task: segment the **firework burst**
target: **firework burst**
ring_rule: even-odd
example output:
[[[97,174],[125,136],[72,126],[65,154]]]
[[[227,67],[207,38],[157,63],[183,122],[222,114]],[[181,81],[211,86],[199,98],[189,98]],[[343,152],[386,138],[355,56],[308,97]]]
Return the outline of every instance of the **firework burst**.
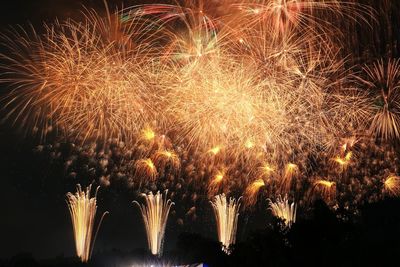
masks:
[[[41,136],[45,136],[49,129],[58,130],[77,141],[96,140],[104,141],[110,138],[130,140],[144,122],[149,121],[154,101],[147,80],[149,71],[145,68],[152,68],[147,59],[153,48],[144,44],[135,45],[134,41],[147,39],[150,26],[144,27],[143,23],[139,24],[139,18],[132,18],[129,23],[122,23],[111,14],[105,19],[93,12],[88,12],[83,23],[70,20],[64,23],[56,23],[52,25],[45,25],[45,34],[13,32],[12,37],[3,35],[3,41],[9,53],[0,55],[4,63],[0,66],[4,71],[1,80],[15,87],[3,100],[4,106],[8,111],[6,118],[10,117],[23,128],[41,132]]]
[[[136,171],[136,175],[142,179],[142,180],[149,177],[150,181],[155,181],[156,177],[157,179],[158,172],[156,167],[153,162],[150,158],[146,158],[148,159],[141,159],[137,161],[136,161],[135,165]]]
[[[257,179],[248,186],[244,194],[244,202],[245,206],[252,206],[257,202],[257,198],[259,190],[266,185],[263,179]]]
[[[290,163],[288,163],[285,167],[285,168],[281,181],[279,181],[281,190],[284,193],[288,193],[286,192],[290,191],[293,181],[293,179],[297,177],[299,174],[299,168],[296,164]]]
[[[390,195],[395,196],[400,196],[400,178],[399,176],[391,175],[384,181],[384,188],[386,192]]]
[[[126,146],[123,158],[115,168],[120,170],[115,176],[109,175],[111,162],[99,155],[92,156],[100,161],[101,183],[107,187],[115,177],[127,177],[129,187],[134,185],[136,177],[146,185],[169,187],[176,183],[178,188],[188,188],[213,195],[223,192],[243,192],[245,205],[255,205],[259,190],[265,186],[266,179],[271,178],[271,193],[290,194],[295,190],[302,190],[302,184],[312,187],[311,191],[332,192],[334,186],[324,182],[309,183],[307,177],[323,177],[328,181],[334,181],[329,175],[314,174],[315,167],[324,165],[324,160],[339,165],[339,170],[350,169],[360,159],[354,157],[351,141],[337,154],[337,141],[346,136],[363,136],[367,128],[377,137],[391,140],[399,137],[398,87],[399,60],[380,61],[369,67],[365,67],[356,84],[349,76],[351,62],[346,60],[341,40],[346,32],[341,27],[346,20],[337,23],[337,18],[347,18],[354,22],[363,21],[368,8],[348,2],[335,1],[289,0],[243,1],[201,1],[180,1],[174,5],[158,4],[134,6],[100,16],[93,11],[85,10],[83,22],[70,20],[45,26],[44,34],[31,33],[21,30],[1,35],[7,53],[2,54],[0,81],[8,84],[11,89],[2,100],[6,111],[4,120],[9,119],[28,131],[39,132],[43,138],[52,131],[57,137],[83,146],[94,143],[105,146],[111,142],[123,142]],[[89,155],[96,154],[95,148],[89,148]],[[358,185],[354,178],[351,182]]]
[[[377,137],[385,139],[398,139],[400,136],[400,59],[393,59],[385,60],[381,59],[370,66],[365,66],[363,69],[366,77],[358,77],[364,87],[368,90],[371,95],[372,103],[374,111],[370,126],[370,131]]]
[[[168,150],[164,150],[160,151],[157,151],[154,157],[154,161],[162,168],[166,168],[164,167],[169,166],[173,168],[174,171],[179,170],[180,166],[180,160],[178,156],[175,152]]]
[[[317,180],[314,184],[314,189],[313,189],[315,193],[319,193],[322,198],[328,203],[332,202],[335,198],[336,194],[336,183],[331,181],[323,180]]]

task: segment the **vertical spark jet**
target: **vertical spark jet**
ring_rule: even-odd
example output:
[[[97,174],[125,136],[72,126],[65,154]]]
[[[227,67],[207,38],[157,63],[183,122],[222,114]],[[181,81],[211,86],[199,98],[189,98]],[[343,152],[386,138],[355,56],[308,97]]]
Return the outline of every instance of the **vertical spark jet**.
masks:
[[[236,235],[237,225],[239,213],[238,211],[240,207],[240,198],[237,200],[233,198],[227,199],[224,193],[216,196],[211,202],[216,220],[219,241],[222,243],[222,249],[225,253],[230,254],[231,250],[231,245],[235,244],[236,239]]]
[[[168,190],[166,190],[164,196],[158,191],[154,196],[152,192],[148,194],[141,194],[145,199],[145,203],[140,205],[138,201],[133,201],[133,203],[136,203],[139,207],[144,221],[149,249],[152,254],[158,256],[162,255],[163,244],[166,225],[169,213],[171,206],[175,204],[169,199],[167,201],[167,194]]]
[[[283,199],[280,195],[275,202],[269,199],[269,208],[274,216],[279,218],[283,220],[286,227],[289,228],[293,225],[292,224],[296,222],[297,206],[295,202],[290,203],[288,199],[287,194]]]
[[[93,235],[94,224],[97,207],[97,202],[96,200],[99,187],[97,187],[95,194],[92,198],[90,194],[91,192],[91,184],[85,189],[87,190],[82,190],[81,186],[79,183],[77,186],[77,191],[74,195],[70,192],[67,193],[67,202],[70,214],[73,227],[76,250],[77,255],[82,262],[86,262],[90,259],[96,238],[98,232],[104,217],[109,212],[104,212],[97,227],[95,234]]]

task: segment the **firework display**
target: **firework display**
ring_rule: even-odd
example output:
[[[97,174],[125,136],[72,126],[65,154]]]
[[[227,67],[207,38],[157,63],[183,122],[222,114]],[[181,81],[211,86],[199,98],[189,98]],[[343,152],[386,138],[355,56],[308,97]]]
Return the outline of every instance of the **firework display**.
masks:
[[[297,207],[295,203],[296,202],[289,203],[287,196],[283,198],[279,196],[276,200],[276,202],[269,200],[269,209],[272,211],[273,215],[283,220],[285,225],[290,228],[292,224],[296,222]]]
[[[361,80],[370,90],[372,97],[374,113],[370,127],[370,131],[374,134],[385,139],[398,139],[400,136],[400,123],[399,119],[400,109],[400,95],[399,91],[400,79],[400,63],[398,59],[390,59],[385,62],[381,59],[370,66],[367,66],[363,68],[366,74],[366,78]]]
[[[239,216],[240,200],[236,200],[233,198],[227,199],[228,198],[223,194],[215,196],[211,202],[214,212],[217,226],[218,238],[222,245],[222,250],[229,254],[231,250],[231,245],[235,244],[237,227],[238,219]]]
[[[103,187],[123,186],[144,196],[145,204],[134,201],[140,208],[146,229],[149,249],[153,255],[161,256],[166,224],[171,206],[179,201],[183,212],[176,211],[178,225],[185,225],[196,219],[198,208],[211,201],[217,224],[219,240],[227,253],[235,242],[241,196],[243,210],[250,211],[262,200],[269,199],[269,208],[274,216],[282,218],[289,229],[296,220],[297,206],[306,212],[312,202],[320,198],[333,210],[340,208],[356,212],[359,206],[385,198],[400,196],[399,144],[400,132],[400,61],[391,55],[366,60],[361,56],[352,56],[347,50],[355,25],[370,25],[375,20],[373,10],[368,6],[350,1],[277,0],[189,1],[183,0],[173,4],[148,4],[129,7],[102,15],[92,10],[86,10],[81,21],[71,19],[44,25],[42,32],[17,28],[0,35],[4,51],[0,55],[0,82],[8,87],[1,99],[5,120],[19,127],[25,134],[37,136],[41,143],[36,150],[47,152],[64,163],[68,175],[96,181]],[[76,194],[68,194],[78,257],[87,262],[93,245],[92,234],[97,198],[90,198],[90,185],[85,193],[79,186]]]
[[[97,200],[96,202],[98,187],[95,194],[92,198],[91,195],[91,184],[85,189],[87,190],[82,190],[81,186],[78,183],[77,187],[77,191],[75,194],[69,193],[67,195],[67,202],[71,217],[72,224],[73,226],[75,243],[77,256],[81,259],[82,262],[86,262],[90,259],[98,231],[101,225],[102,221],[104,217],[109,212],[104,212],[97,227],[96,233],[94,227],[95,219],[97,208]]]
[[[164,197],[159,191],[154,196],[152,192],[148,194],[143,194],[146,200],[145,204],[140,204],[136,201],[133,202],[138,205],[140,209],[143,219],[145,226],[147,236],[148,244],[149,249],[153,255],[161,256],[162,252],[164,239],[165,229],[169,213],[171,206],[175,204],[169,199],[166,198],[167,190]]]

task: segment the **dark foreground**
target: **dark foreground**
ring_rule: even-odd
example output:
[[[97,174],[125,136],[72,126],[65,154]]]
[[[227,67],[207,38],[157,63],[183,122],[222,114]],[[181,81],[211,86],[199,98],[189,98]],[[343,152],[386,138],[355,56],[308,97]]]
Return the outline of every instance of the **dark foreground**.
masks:
[[[10,259],[0,261],[0,267],[12,266],[19,267],[47,266],[68,267],[76,266],[115,267],[142,266],[167,266],[202,263],[206,266],[346,266],[400,266],[397,256],[400,250],[400,199],[387,199],[381,202],[367,205],[361,209],[358,215],[334,212],[327,208],[323,202],[316,202],[311,217],[307,218],[300,218],[291,230],[282,230],[282,222],[276,221],[268,225],[263,229],[250,233],[246,239],[239,242],[235,247],[231,255],[226,255],[222,252],[218,243],[212,240],[206,239],[197,234],[187,233],[179,236],[175,250],[166,252],[161,259],[151,257],[144,249],[126,252],[115,249],[111,251],[97,251],[89,264],[80,264],[77,259],[60,257],[46,260],[36,260],[28,253],[20,253]]]

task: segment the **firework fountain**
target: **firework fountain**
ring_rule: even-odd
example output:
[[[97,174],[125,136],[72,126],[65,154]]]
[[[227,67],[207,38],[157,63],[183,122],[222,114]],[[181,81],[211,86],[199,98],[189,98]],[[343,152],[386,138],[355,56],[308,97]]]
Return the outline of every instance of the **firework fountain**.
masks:
[[[228,254],[230,254],[231,250],[231,245],[234,245],[236,240],[236,235],[240,204],[240,199],[236,200],[233,198],[227,199],[226,194],[221,194],[214,197],[213,201],[211,201],[212,207],[213,208],[216,221],[219,242],[221,242],[222,246],[222,250]]]
[[[164,239],[165,230],[168,217],[171,206],[175,204],[169,199],[167,200],[167,191],[165,191],[164,196],[158,191],[154,196],[152,192],[148,194],[142,194],[145,199],[145,204],[139,204],[139,202],[135,201],[133,203],[137,204],[140,209],[143,219],[147,235],[148,246],[150,251],[153,255],[161,256],[162,254]]]
[[[278,196],[275,202],[269,199],[269,208],[272,212],[273,215],[283,220],[286,227],[291,228],[292,224],[296,222],[297,208],[297,204],[296,206],[295,202],[290,203],[286,195],[283,199],[281,196]]]
[[[72,224],[73,226],[75,243],[77,256],[81,259],[82,262],[86,262],[90,259],[98,232],[104,217],[109,212],[104,212],[97,227],[95,234],[94,231],[94,227],[95,219],[97,208],[97,203],[96,199],[99,186],[96,190],[95,195],[91,198],[91,185],[87,186],[86,190],[82,190],[81,186],[78,183],[77,187],[77,191],[75,194],[67,193],[67,202],[71,217]]]

